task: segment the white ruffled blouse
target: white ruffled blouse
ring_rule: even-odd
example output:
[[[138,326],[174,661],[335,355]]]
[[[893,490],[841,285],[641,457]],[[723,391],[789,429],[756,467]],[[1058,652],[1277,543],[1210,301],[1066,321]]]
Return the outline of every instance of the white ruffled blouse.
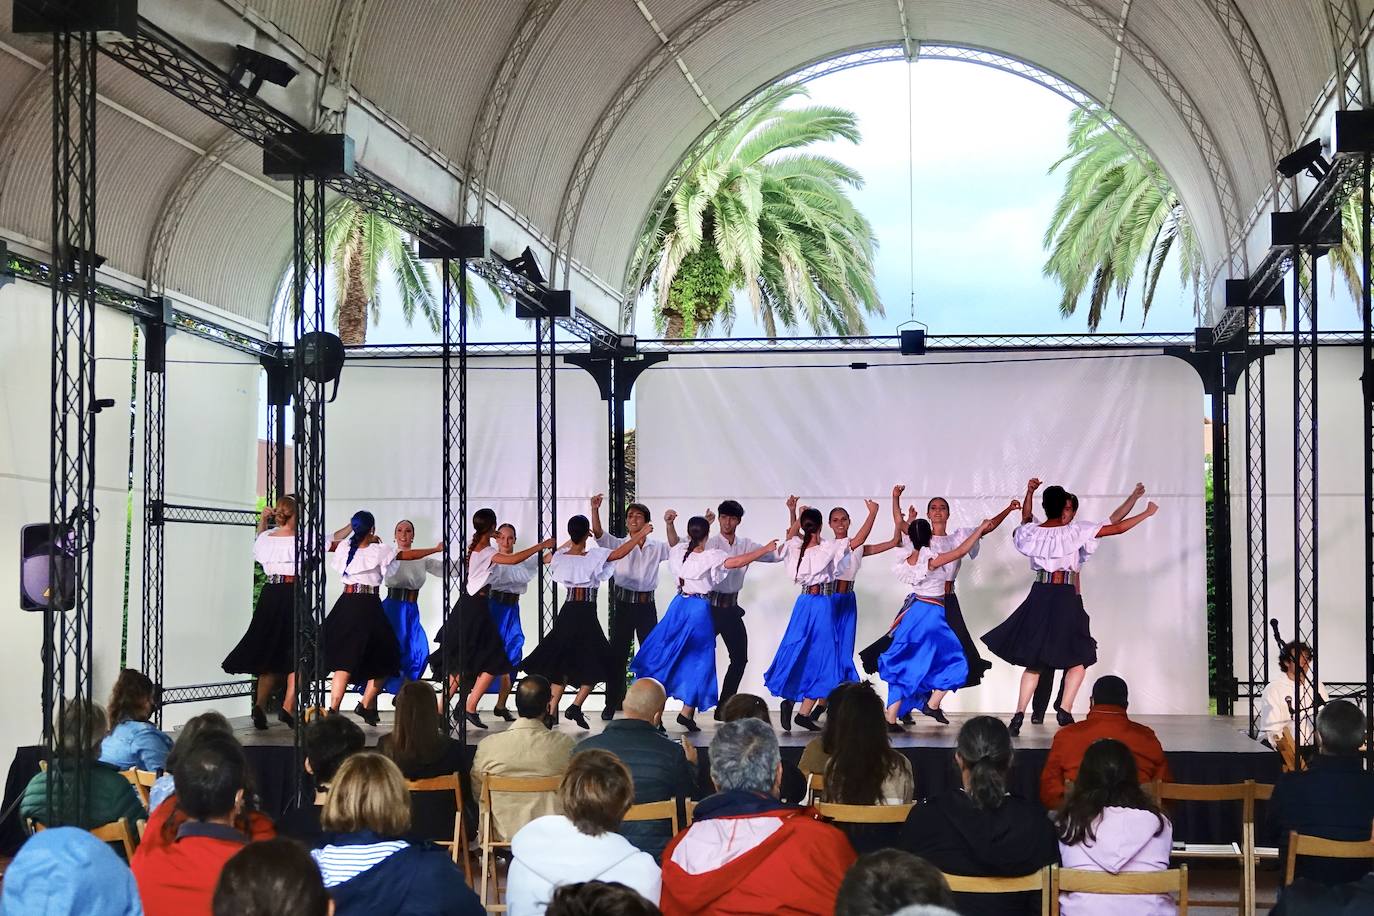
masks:
[[[271,529],[259,534],[254,542],[253,553],[254,560],[262,565],[265,573],[270,576],[291,576],[296,574],[295,546],[296,536],[274,536]]]
[[[350,562],[349,557],[349,538],[344,538],[336,547],[332,555],[331,563],[334,569],[341,574],[342,581],[347,585],[381,586],[389,567],[395,559],[398,549],[393,545],[378,543],[370,544],[358,548]]]
[[[831,583],[840,577],[840,573],[853,552],[848,539],[822,540],[811,545],[802,554],[802,541],[800,536],[793,536],[778,551],[784,556],[782,561],[796,583],[804,587]]]
[[[1096,550],[1098,543],[1097,533],[1103,526],[1103,522],[1075,521],[1067,525],[1048,527],[1032,522],[1018,526],[1013,533],[1013,543],[1017,550],[1030,559],[1032,571],[1079,571],[1082,565]]]
[[[715,590],[731,571],[725,568],[724,564],[731,556],[724,551],[717,549],[707,549],[684,556],[687,550],[686,546],[678,546],[670,550],[668,561],[672,573],[681,583],[680,589],[684,594],[704,596]]]
[[[892,569],[898,580],[907,586],[910,592],[923,597],[944,597],[946,589],[946,580],[941,573],[944,567],[931,570],[930,563],[940,554],[929,547],[922,547],[914,563],[908,562],[911,555],[910,551],[900,560],[893,565]]]
[[[597,545],[589,539],[585,545],[586,554],[577,555],[569,553],[567,548],[560,549],[553,556],[549,564],[549,573],[555,582],[567,588],[593,588],[610,578],[614,571],[614,564],[608,560],[611,550]]]

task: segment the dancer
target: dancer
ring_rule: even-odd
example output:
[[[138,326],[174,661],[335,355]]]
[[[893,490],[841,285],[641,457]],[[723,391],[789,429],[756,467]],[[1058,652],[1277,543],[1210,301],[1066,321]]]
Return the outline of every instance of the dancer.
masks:
[[[261,591],[246,633],[222,662],[225,673],[254,675],[257,679],[255,702],[252,713],[253,726],[261,731],[268,728],[265,708],[274,688],[285,677],[285,696],[276,717],[289,727],[294,727],[295,678],[294,645],[294,583],[296,571],[295,543],[298,508],[294,496],[282,495],[272,507],[264,508],[253,549],[254,560],[262,566],[268,580]]]
[[[487,583],[491,590],[488,601],[491,616],[501,638],[513,671],[518,669],[523,656],[524,638],[519,606],[520,598],[527,590],[528,584],[535,576],[539,557],[530,553],[523,561],[511,563],[494,563]],[[493,711],[497,717],[509,722],[514,721],[515,717],[506,706],[512,686],[512,674],[504,673],[499,680],[497,703]],[[495,539],[499,556],[515,556],[516,528],[506,522],[497,528]]]
[[[496,678],[510,676],[513,667],[489,606],[492,588],[490,582],[495,569],[517,566],[542,551],[552,549],[555,541],[550,539],[519,552],[502,553],[494,542],[498,518],[491,508],[481,508],[472,517],[474,534],[467,551],[467,574],[466,593],[461,595],[436,639],[440,647],[429,657],[430,668],[437,674],[442,670],[447,676],[444,703],[446,710],[451,696],[458,694],[464,682],[470,685],[464,708],[464,716],[475,728],[486,729],[477,711],[478,702]]]
[[[1061,726],[1074,722],[1070,711],[1087,667],[1096,662],[1096,645],[1078,588],[1078,574],[1085,556],[1096,550],[1096,539],[1123,534],[1157,512],[1158,506],[1151,501],[1144,511],[1116,523],[1074,522],[1068,493],[1060,486],[1047,487],[1041,499],[1047,520],[1039,525],[1032,522],[1031,502],[1042,481],[1031,478],[1021,505],[1022,522],[1012,537],[1017,550],[1029,558],[1036,578],[1027,597],[1008,619],[981,637],[993,654],[1014,665],[1023,667],[1017,709],[1007,726],[1013,735],[1019,734],[1026,708],[1044,668],[1065,668],[1064,703],[1056,719]]]
[[[421,678],[428,664],[429,641],[420,619],[418,596],[430,572],[442,573],[442,562],[432,556],[444,551],[444,543],[428,549],[413,550],[415,531],[413,523],[404,519],[395,525],[394,540],[398,552],[407,551],[414,559],[397,559],[388,567],[383,583],[387,593],[381,604],[396,637],[400,653],[400,676],[386,680],[384,690],[394,696],[404,682]]]
[[[713,708],[718,702],[715,665],[715,628],[708,596],[732,570],[738,570],[776,551],[776,540],[749,553],[733,556],[720,549],[707,549],[711,525],[706,517],[696,516],[687,523],[688,543],[684,549],[674,545],[669,559],[670,569],[679,582],[679,590],[662,620],[641,645],[629,668],[637,677],[650,677],[660,682],[668,695],[684,702],[676,721],[689,732],[701,731],[694,718],[696,710]]]
[[[877,544],[865,544],[875,520],[875,513],[871,513],[852,542],[853,549],[841,566],[833,586],[832,609],[835,619],[841,682],[859,681],[859,677],[853,661],[854,655],[857,620],[857,600],[854,592],[855,582],[864,558],[885,552],[900,545],[903,532],[900,524],[890,540]],[[848,539],[851,520],[847,511],[840,506],[831,510],[828,522],[836,540]],[[817,718],[824,713],[826,692],[818,702]],[[895,506],[903,488],[895,487],[892,494]]]
[[[790,496],[786,502],[793,520],[784,548],[784,562],[791,571],[793,580],[803,588],[794,604],[787,628],[763,680],[771,692],[782,700],[780,714],[783,730],[791,732],[793,703],[802,701],[801,713],[796,717],[797,724],[814,732],[820,728],[810,714],[818,699],[846,680],[832,600],[833,588],[851,553],[863,546],[863,538],[824,540],[820,537],[822,517],[818,509],[804,506],[797,516],[797,496]],[[860,532],[866,536],[876,516],[878,503],[867,500],[868,517]]]
[[[669,545],[659,540],[646,538],[615,563],[611,584],[611,599],[609,603],[609,642],[621,674],[607,681],[606,704],[602,712],[602,720],[610,720],[621,707],[626,689],[625,669],[629,660],[632,640],[637,639],[640,648],[658,620],[655,596],[661,564],[667,560]],[[623,538],[606,532],[602,527],[600,510],[605,495],[597,494],[590,498],[590,514],[592,534],[599,546],[609,549],[619,548],[652,520],[648,508],[640,503],[632,503],[626,508],[625,525],[628,536]]]
[[[591,525],[586,516],[575,515],[567,523],[568,540],[546,559],[552,579],[567,590],[567,596],[550,631],[524,660],[522,667],[525,672],[545,676],[552,685],[552,712],[550,722],[557,722],[559,701],[568,684],[579,687],[574,703],[566,710],[567,717],[583,729],[589,728],[581,707],[595,684],[623,675],[623,669],[615,658],[597,617],[596,600],[599,584],[611,576],[615,562],[627,555],[652,532],[652,525],[643,525],[621,545],[611,550],[590,541]]]

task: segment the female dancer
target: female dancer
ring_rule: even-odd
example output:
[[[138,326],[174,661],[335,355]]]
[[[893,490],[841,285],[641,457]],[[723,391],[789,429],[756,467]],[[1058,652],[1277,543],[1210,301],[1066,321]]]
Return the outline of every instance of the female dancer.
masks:
[[[835,619],[839,662],[841,667],[840,682],[858,682],[859,676],[853,662],[857,621],[857,602],[854,590],[855,581],[865,557],[881,553],[899,546],[905,527],[899,524],[891,539],[878,544],[866,544],[860,549],[855,547],[841,567],[833,586],[832,607]],[[831,510],[828,522],[836,540],[848,539],[851,520],[847,511],[840,506]],[[871,513],[854,540],[864,543],[871,532],[875,517]],[[823,694],[813,718],[818,718],[824,712],[826,703]],[[893,499],[895,507],[903,488],[894,486]]]
[[[513,671],[519,668],[523,653],[524,638],[520,615],[519,601],[536,572],[537,556],[529,555],[522,562],[493,564],[488,583],[491,590],[488,603],[491,615],[502,641]],[[515,556],[516,528],[507,522],[499,526],[495,536],[499,556]],[[494,712],[500,718],[509,722],[515,719],[506,706],[512,683],[511,674],[507,673],[500,676],[498,697]]]
[[[1074,520],[1069,495],[1061,486],[1047,487],[1041,499],[1047,520],[1037,525],[1031,519],[1034,494],[1042,482],[1031,478],[1021,505],[1022,523],[1012,535],[1017,551],[1030,558],[1036,578],[1027,597],[1009,618],[981,638],[997,657],[1023,668],[1016,712],[1007,725],[1012,735],[1019,734],[1025,712],[1043,669],[1064,668],[1064,701],[1056,719],[1061,726],[1074,722],[1070,712],[1087,667],[1097,662],[1096,646],[1078,588],[1078,573],[1086,556],[1094,552],[1098,538],[1123,534],[1157,512],[1158,506],[1151,501],[1143,512],[1111,524]]]
[[[787,503],[794,520],[783,548],[784,562],[802,591],[794,604],[789,622],[772,662],[763,678],[770,692],[782,699],[780,717],[784,731],[791,731],[793,703],[802,701],[801,714],[796,717],[797,724],[814,732],[820,728],[810,714],[817,701],[846,679],[832,599],[834,585],[851,553],[863,546],[863,537],[825,541],[820,536],[822,517],[818,509],[804,507],[797,519],[797,497],[790,496]],[[878,503],[867,500],[868,516],[860,533],[866,537],[876,516]]]
[[[407,552],[416,559],[397,559],[387,570],[384,582],[386,594],[382,607],[397,638],[401,662],[399,677],[388,679],[383,688],[394,695],[403,683],[422,677],[428,662],[429,640],[420,621],[418,595],[430,571],[441,568],[441,562],[431,558],[444,550],[443,542],[432,548],[412,551],[415,533],[413,523],[403,519],[394,528],[394,539],[397,550]]]
[[[227,674],[254,674],[257,678],[256,696],[251,718],[256,729],[265,730],[268,726],[265,709],[274,688],[283,676],[286,681],[285,694],[277,718],[292,728],[295,723],[292,711],[295,700],[294,625],[294,582],[296,570],[295,543],[297,516],[297,504],[293,496],[282,495],[273,507],[265,508],[258,527],[259,533],[253,547],[253,559],[263,567],[267,580],[261,591],[247,630],[239,642],[223,660],[222,667]]]
[[[695,710],[713,708],[718,700],[715,666],[715,629],[708,595],[729,573],[773,553],[777,546],[776,540],[748,553],[732,556],[719,549],[706,550],[705,545],[710,536],[710,523],[705,517],[690,518],[687,525],[688,543],[685,549],[671,548],[668,560],[673,576],[679,581],[679,591],[660,622],[648,635],[628,668],[638,677],[651,677],[660,682],[668,695],[684,702],[676,721],[689,732],[701,731],[694,721]]]
[[[349,527],[335,532],[331,563],[344,582],[344,592],[335,602],[324,623],[325,667],[332,672],[330,714],[337,714],[351,678],[366,683],[361,701],[354,711],[369,725],[378,725],[379,717],[375,704],[385,679],[398,673],[400,666],[399,645],[378,597],[379,588],[391,563],[398,558],[414,559],[412,552],[399,553],[396,547],[383,544],[375,534],[375,519],[369,511],[359,511],[352,516]]]
[[[589,727],[581,708],[594,685],[619,675],[622,671],[597,617],[596,600],[598,586],[612,575],[614,562],[627,555],[652,532],[652,525],[645,525],[614,549],[603,548],[590,539],[591,526],[587,516],[575,515],[567,523],[568,541],[546,559],[552,579],[567,590],[567,596],[550,631],[522,664],[523,671],[544,676],[552,685],[552,721],[556,722],[558,705],[567,684],[579,687],[574,703],[565,712],[568,718],[584,730]]]
[[[554,545],[552,538],[520,552],[502,553],[494,542],[497,524],[496,514],[489,508],[481,508],[473,516],[474,535],[468,549],[468,570],[466,594],[461,596],[437,638],[440,647],[428,659],[436,674],[442,669],[448,676],[445,707],[449,696],[457,694],[464,677],[471,683],[464,711],[467,722],[480,729],[487,728],[477,713],[478,702],[495,678],[509,675],[512,669],[505,646],[495,625],[489,605],[493,569],[519,564]]]

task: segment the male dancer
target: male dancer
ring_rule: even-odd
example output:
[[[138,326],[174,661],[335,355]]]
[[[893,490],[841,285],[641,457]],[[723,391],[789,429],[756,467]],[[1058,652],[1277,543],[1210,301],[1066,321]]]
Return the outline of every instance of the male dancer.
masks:
[[[748,661],[748,636],[743,620],[744,612],[738,601],[748,567],[732,570],[709,596],[715,632],[724,642],[729,658],[714,716],[720,720],[720,711],[728,699],[736,694]],[[764,546],[736,533],[745,511],[739,502],[728,498],[718,505],[718,514],[708,511],[704,514],[708,521],[719,520],[719,533],[706,541],[705,550],[719,549],[731,556],[749,554]],[[673,524],[676,513],[666,514],[668,545],[675,546],[679,539]],[[756,562],[778,562],[783,558],[778,551],[760,557]]]

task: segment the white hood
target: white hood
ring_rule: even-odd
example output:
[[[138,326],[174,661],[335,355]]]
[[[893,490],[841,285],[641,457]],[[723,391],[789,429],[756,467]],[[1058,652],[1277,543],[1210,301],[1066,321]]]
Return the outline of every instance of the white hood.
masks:
[[[509,873],[508,902],[512,916],[542,913],[556,886],[590,880],[615,881],[631,887],[656,904],[659,898],[660,871],[652,856],[638,849],[617,832],[591,836],[579,832],[567,817],[555,815],[538,818],[530,822],[516,834],[511,843],[513,861]]]

